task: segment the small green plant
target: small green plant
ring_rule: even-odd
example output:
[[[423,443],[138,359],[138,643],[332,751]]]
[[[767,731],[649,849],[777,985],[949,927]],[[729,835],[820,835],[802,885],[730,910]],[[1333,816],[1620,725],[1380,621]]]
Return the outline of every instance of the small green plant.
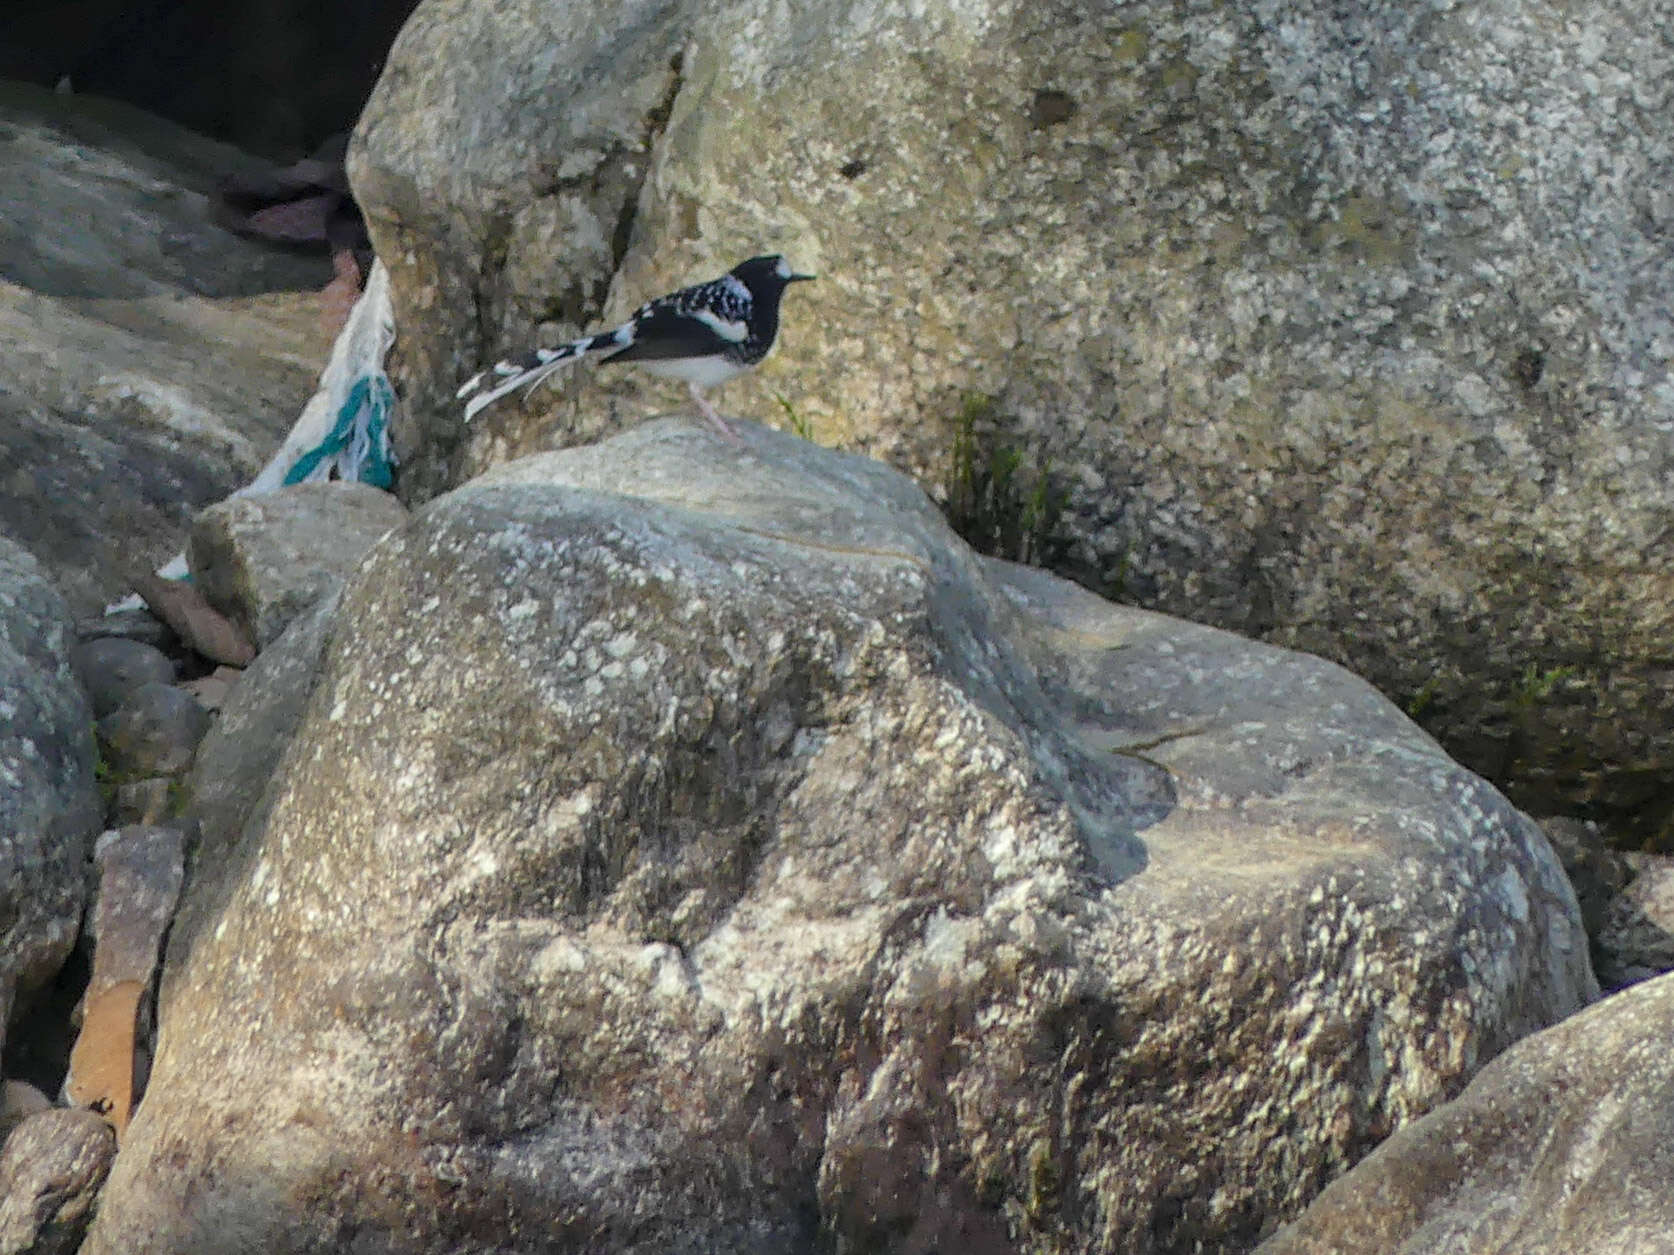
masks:
[[[1051,1143],[1044,1138],[1036,1141],[1030,1148],[1028,1158],[1028,1195],[1025,1205],[1030,1217],[1038,1221],[1059,1205],[1063,1185],[1061,1169]]]
[[[1575,675],[1577,669],[1569,664],[1543,669],[1529,663],[1513,690],[1511,698],[1512,707],[1520,711],[1528,711],[1549,699],[1558,686]]]
[[[808,420],[799,414],[791,402],[782,394],[774,392],[774,399],[784,412],[792,432],[802,439],[814,443],[812,428]]]
[[[996,409],[995,398],[974,393],[966,398],[954,423],[945,509],[950,525],[978,552],[1019,562],[1048,566],[1061,556],[1067,545],[1061,529],[1065,496],[1054,487],[1049,466],[1027,468],[1022,450],[995,443],[992,434]]]
[[[1406,712],[1410,718],[1417,720],[1431,707],[1441,686],[1441,676],[1432,674],[1406,703]]]

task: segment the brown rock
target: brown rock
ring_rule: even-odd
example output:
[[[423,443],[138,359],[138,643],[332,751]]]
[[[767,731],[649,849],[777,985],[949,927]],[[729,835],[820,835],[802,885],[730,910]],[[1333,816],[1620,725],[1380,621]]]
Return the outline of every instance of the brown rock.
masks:
[[[125,569],[126,579],[157,617],[168,624],[184,642],[202,656],[218,663],[242,667],[255,657],[255,648],[247,633],[210,605],[200,590],[188,582],[161,577],[148,569],[130,564]]]
[[[85,1001],[82,1025],[71,1055],[64,1091],[73,1105],[93,1111],[108,1121],[120,1139],[127,1128],[135,1102],[138,1019],[146,987],[137,981],[123,981],[89,994]]]

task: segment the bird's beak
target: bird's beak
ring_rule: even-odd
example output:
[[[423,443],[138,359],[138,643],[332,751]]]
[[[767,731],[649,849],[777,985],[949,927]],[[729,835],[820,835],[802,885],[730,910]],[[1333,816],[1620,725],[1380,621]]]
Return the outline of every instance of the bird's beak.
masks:
[[[816,279],[816,276],[809,274],[803,274],[793,273],[787,277],[786,282],[789,283],[799,281],[812,281]]]

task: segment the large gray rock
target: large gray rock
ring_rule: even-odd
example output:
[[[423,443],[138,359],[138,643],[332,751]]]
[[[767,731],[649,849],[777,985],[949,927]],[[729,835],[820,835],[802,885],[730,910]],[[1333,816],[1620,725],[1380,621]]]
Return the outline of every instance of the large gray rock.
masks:
[[[317,683],[264,796],[206,888],[194,873],[169,940],[157,1063],[86,1254],[240,1249],[327,1251],[352,1232],[370,1249],[426,1251],[802,1252],[833,1239],[837,1250],[1178,1251],[1246,1246],[1394,1128],[1457,1091],[1484,1060],[1595,995],[1573,897],[1539,831],[1362,683],[1334,665],[1108,603],[1050,576],[973,558],[908,481],[879,465],[747,426],[742,449],[680,422],[505,467],[433,504],[377,547],[343,593]]]
[[[0,113],[6,127],[0,146],[0,278],[46,296],[89,300],[189,294],[210,297],[246,297],[277,290],[322,284],[331,274],[324,260],[256,246],[214,224],[214,191],[221,178],[263,169],[261,162],[237,150],[115,101],[52,93],[18,83],[0,82]]]
[[[587,407],[547,390],[493,414],[464,458],[453,385],[543,324],[565,332],[772,247],[823,276],[792,305],[777,361],[724,395],[735,411],[777,420],[781,393],[823,441],[874,451],[939,490],[956,474],[962,423],[973,420],[977,462],[1014,453],[1066,495],[1060,566],[1113,595],[1341,659],[1414,710],[1469,765],[1511,783],[1520,802],[1550,814],[1580,802],[1653,833],[1674,820],[1674,725],[1667,717],[1667,642],[1674,633],[1674,319],[1670,316],[1674,25],[1622,0],[1571,13],[1536,0],[1460,5],[979,0],[902,5],[880,0],[570,4],[426,0],[404,31],[362,119],[350,171],[394,280],[413,428],[402,433],[409,492],[427,496],[487,459],[596,431],[606,385],[626,422],[666,397],[604,371],[582,383]]]
[[[50,979],[68,954],[78,932],[85,893],[84,870],[103,812],[96,783],[93,725],[87,697],[71,668],[73,629],[67,606],[30,555],[0,535],[0,1044],[19,995]]]
[[[1674,1250],[1674,1051],[1674,975],[1637,985],[1517,1045],[1490,1064],[1459,1098],[1402,1130],[1322,1195],[1297,1223],[1260,1248],[1260,1255],[1499,1255],[1667,1255]]]
[[[329,346],[314,294],[281,289],[319,288],[330,267],[242,240],[213,225],[209,197],[216,176],[250,165],[243,155],[122,106],[0,84],[0,340],[7,348],[0,360],[0,530],[29,548],[45,563],[78,613],[88,613],[125,591],[117,570],[120,560],[165,560],[180,548],[192,513],[253,478],[310,395]]]

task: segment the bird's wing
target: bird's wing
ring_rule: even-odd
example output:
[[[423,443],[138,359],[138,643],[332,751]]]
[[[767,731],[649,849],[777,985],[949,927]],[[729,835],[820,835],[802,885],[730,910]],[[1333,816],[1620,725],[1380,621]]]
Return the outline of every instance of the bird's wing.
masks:
[[[648,361],[702,357],[720,354],[746,340],[749,334],[750,293],[742,283],[730,276],[681,290],[643,305],[628,325],[633,329],[633,343],[621,351],[610,355],[608,361]]]

